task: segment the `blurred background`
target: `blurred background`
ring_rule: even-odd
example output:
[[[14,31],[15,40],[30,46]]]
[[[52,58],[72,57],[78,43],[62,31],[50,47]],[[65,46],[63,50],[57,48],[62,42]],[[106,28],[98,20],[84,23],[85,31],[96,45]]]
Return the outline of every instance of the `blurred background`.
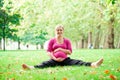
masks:
[[[119,48],[120,50],[120,0],[0,0],[0,50],[33,50],[46,49],[47,44],[49,39],[53,37],[54,37],[54,28],[57,24],[61,24],[65,26],[65,31],[64,36],[70,39],[72,43],[73,48],[76,49],[86,48],[93,49],[110,49]]]

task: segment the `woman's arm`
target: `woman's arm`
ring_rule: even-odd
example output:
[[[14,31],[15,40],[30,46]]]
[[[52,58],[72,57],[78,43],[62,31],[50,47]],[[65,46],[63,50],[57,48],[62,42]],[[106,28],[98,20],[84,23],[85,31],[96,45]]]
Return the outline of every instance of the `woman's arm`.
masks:
[[[69,55],[72,53],[69,49],[58,48],[54,50],[54,52],[61,51]]]
[[[65,52],[66,54],[71,55],[73,53],[71,51],[67,49],[62,49],[61,47],[61,51]]]
[[[55,60],[56,59],[54,55],[53,56],[53,52],[48,52],[48,56],[52,59]]]

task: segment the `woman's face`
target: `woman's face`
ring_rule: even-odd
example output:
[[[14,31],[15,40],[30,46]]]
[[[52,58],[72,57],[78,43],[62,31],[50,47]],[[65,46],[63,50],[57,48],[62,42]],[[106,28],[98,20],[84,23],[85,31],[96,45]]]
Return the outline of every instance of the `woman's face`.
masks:
[[[62,36],[63,34],[63,30],[64,32],[63,27],[57,27],[55,31],[56,35],[58,36]]]

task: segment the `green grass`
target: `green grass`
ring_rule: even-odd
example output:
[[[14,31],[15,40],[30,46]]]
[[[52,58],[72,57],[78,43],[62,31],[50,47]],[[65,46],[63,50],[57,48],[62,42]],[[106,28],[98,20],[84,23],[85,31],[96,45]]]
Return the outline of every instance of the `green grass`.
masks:
[[[96,49],[97,50],[93,49],[91,50],[85,49],[81,49],[83,50],[73,50],[73,52],[71,56],[70,54],[71,58],[78,59],[80,59],[84,61],[95,61],[102,57],[104,58],[104,62],[103,63],[100,67],[96,68],[94,68],[83,66],[70,66],[58,67],[50,68],[52,67],[41,69],[27,70],[23,70],[21,66],[21,64],[26,63],[29,65],[35,65],[41,63],[41,62],[49,59],[49,58],[44,50],[36,51],[0,51],[0,80],[120,80],[120,49],[98,49],[100,50]],[[111,75],[112,75],[116,78],[115,79],[111,79],[110,76]],[[108,70],[108,73],[105,73],[106,70]]]

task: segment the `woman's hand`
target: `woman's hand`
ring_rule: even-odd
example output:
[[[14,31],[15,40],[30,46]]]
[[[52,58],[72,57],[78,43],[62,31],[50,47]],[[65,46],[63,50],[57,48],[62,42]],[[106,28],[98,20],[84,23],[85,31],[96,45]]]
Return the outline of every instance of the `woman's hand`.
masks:
[[[62,51],[62,48],[58,48],[54,50],[54,53],[58,51]]]
[[[54,50],[53,54],[58,51],[61,51],[65,53],[70,55],[72,52],[69,50],[61,48],[58,48]]]

